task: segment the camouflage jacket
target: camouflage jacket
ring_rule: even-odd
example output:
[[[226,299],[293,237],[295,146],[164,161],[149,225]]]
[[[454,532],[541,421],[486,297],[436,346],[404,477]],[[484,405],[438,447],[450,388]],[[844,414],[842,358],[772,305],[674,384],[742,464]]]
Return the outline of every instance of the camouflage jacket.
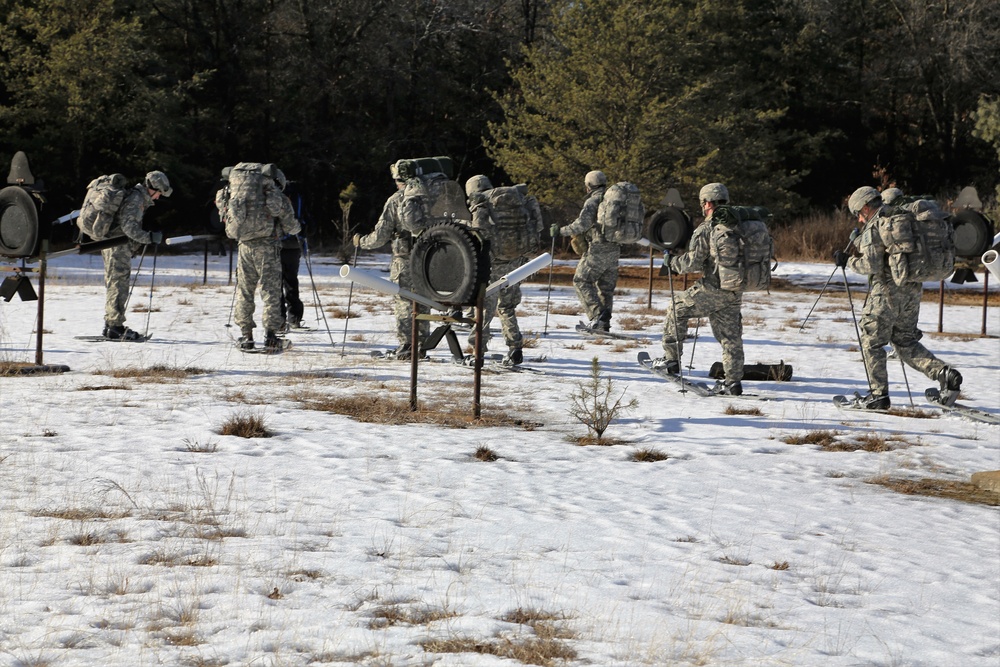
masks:
[[[124,235],[133,241],[142,244],[147,244],[151,242],[151,233],[142,229],[142,223],[145,211],[155,203],[149,194],[145,185],[140,183],[127,192],[121,206],[115,216],[115,223],[107,237],[118,236],[114,231],[114,227],[119,227]]]
[[[711,253],[711,238],[712,228],[711,217],[704,220],[694,231],[687,245],[686,251],[682,254],[670,257],[668,266],[677,274],[683,274],[699,272],[703,274],[702,282],[706,285],[721,290],[716,262]]]
[[[857,273],[868,276],[872,283],[894,284],[890,272],[886,247],[880,228],[887,223],[891,214],[898,214],[900,210],[883,206],[869,219],[861,233],[854,241],[855,248],[859,251],[860,255],[849,258],[848,263],[848,268]]]
[[[403,228],[402,223],[404,200],[404,194],[402,190],[398,190],[387,199],[374,230],[369,234],[360,238],[359,247],[369,250],[379,248],[392,240],[392,254],[396,257],[407,257],[412,247],[412,235]]]
[[[598,209],[606,191],[606,187],[602,186],[592,190],[585,202],[581,211],[576,220],[560,230],[561,236],[573,236],[583,234],[588,243],[604,243],[605,239],[597,223],[597,217]]]

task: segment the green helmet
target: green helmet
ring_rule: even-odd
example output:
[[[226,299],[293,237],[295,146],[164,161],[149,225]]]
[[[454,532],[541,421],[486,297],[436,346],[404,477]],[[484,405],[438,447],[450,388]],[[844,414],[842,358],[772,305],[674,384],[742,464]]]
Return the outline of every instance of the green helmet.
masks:
[[[894,187],[884,190],[881,194],[882,202],[887,205],[891,205],[904,195],[903,191],[899,188]]]
[[[720,203],[724,204],[729,202],[729,195],[728,190],[724,184],[720,183],[709,183],[701,188],[699,195],[699,202],[707,202]]]
[[[145,183],[145,187],[158,191],[163,197],[168,197],[172,194],[173,190],[165,173],[161,171],[152,171],[146,174]]]
[[[585,177],[585,187],[592,189],[607,185],[607,178],[603,171],[598,170],[594,170],[587,173]]]
[[[473,194],[492,189],[493,187],[489,179],[484,175],[477,175],[468,179],[465,185],[465,190],[467,197],[471,197]]]
[[[221,180],[228,183],[230,174],[232,170],[232,166],[226,166],[221,171]]]
[[[855,217],[860,214],[863,208],[874,200],[881,202],[881,195],[875,188],[868,186],[864,186],[859,188],[849,197],[848,206],[850,213]]]

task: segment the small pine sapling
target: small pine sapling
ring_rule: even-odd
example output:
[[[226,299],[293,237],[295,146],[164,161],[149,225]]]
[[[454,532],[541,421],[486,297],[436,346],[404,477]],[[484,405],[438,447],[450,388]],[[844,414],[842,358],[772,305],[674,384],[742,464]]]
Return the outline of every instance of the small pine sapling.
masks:
[[[610,377],[602,375],[599,359],[594,357],[591,363],[591,372],[589,378],[581,382],[571,397],[572,405],[569,414],[587,427],[590,435],[600,441],[610,424],[620,416],[633,410],[638,406],[638,400],[633,398],[625,402],[625,389],[619,394],[615,384]]]

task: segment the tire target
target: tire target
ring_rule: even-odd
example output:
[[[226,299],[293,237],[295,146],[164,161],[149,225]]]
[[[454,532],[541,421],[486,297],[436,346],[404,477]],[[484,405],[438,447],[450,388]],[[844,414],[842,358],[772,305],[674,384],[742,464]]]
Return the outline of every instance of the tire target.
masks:
[[[966,209],[956,214],[952,219],[956,256],[963,257],[978,258],[991,247],[994,235],[993,223],[985,216],[979,212],[971,209]]]
[[[455,222],[442,222],[428,228],[416,238],[410,256],[410,273],[414,292],[445,305],[464,306],[474,305],[479,287],[488,281],[490,273],[490,264],[487,243],[471,229]]]
[[[0,190],[0,254],[13,257],[30,257],[35,254],[40,237],[38,212],[34,199],[25,189],[19,186],[9,186]]]
[[[693,232],[693,226],[690,215],[682,209],[669,205],[658,210],[650,217],[647,230],[646,238],[655,243],[670,250],[685,247]]]

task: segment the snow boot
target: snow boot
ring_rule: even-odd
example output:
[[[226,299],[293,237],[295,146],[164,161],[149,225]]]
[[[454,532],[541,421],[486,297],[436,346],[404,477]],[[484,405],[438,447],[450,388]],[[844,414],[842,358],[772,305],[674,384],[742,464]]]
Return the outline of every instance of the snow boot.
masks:
[[[938,375],[938,380],[940,387],[939,395],[941,403],[950,406],[955,403],[959,395],[963,378],[959,371],[949,366],[945,366]]]
[[[264,346],[265,350],[272,353],[275,352],[280,352],[283,348],[282,340],[278,338],[275,331],[267,330],[265,337]]]
[[[137,341],[142,339],[142,336],[136,332],[122,325],[107,325],[103,332],[103,336],[111,340],[132,341]]]
[[[251,329],[243,332],[237,343],[237,347],[242,350],[250,350],[254,349],[255,345]]]
[[[716,383],[715,389],[715,393],[722,395],[742,396],[743,391],[741,381],[727,382],[721,380]]]
[[[672,375],[676,375],[679,374],[680,368],[679,361],[662,357],[654,360],[652,363],[652,368],[658,370],[662,370]]]
[[[885,410],[889,408],[891,404],[890,397],[886,394],[878,394],[871,392],[867,395],[856,400],[856,406],[863,409],[874,410]]]
[[[508,366],[515,366],[523,363],[523,353],[521,348],[511,348],[508,353],[503,359],[501,363]]]

